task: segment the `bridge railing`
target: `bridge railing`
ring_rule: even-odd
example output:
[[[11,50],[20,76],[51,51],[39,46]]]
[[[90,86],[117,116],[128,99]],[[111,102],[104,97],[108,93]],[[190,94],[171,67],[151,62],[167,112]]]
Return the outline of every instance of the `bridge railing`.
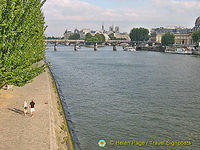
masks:
[[[117,43],[129,43],[132,41],[128,40],[108,40],[104,42],[95,41],[91,41],[79,40],[73,40],[59,39],[45,39],[44,41],[47,43],[108,43],[112,44],[112,43],[116,44]]]

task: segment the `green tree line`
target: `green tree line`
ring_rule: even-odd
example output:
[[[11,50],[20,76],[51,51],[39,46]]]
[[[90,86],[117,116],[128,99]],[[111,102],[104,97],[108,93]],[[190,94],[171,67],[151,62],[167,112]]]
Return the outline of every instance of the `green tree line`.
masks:
[[[80,38],[80,34],[76,33],[73,34],[69,36],[69,40],[79,40]]]
[[[105,42],[105,36],[102,34],[100,34],[98,33],[93,36],[89,33],[87,33],[85,39],[87,42],[99,42],[100,43]]]
[[[45,55],[44,51],[45,47],[44,38],[45,40],[44,32],[46,28],[45,26],[44,17],[41,9],[46,0],[1,0],[0,3],[0,83],[1,87],[7,84],[18,86],[22,86],[31,81],[35,77],[42,73],[48,65],[47,63],[42,65],[38,65],[38,61],[44,60],[44,55]]]

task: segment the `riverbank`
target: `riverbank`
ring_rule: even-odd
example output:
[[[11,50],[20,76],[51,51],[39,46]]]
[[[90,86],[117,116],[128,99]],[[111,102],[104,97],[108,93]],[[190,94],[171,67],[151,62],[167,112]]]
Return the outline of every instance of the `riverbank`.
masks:
[[[49,70],[48,70],[37,77],[32,82],[28,84],[23,87],[14,87],[8,90],[0,90],[0,137],[0,149],[4,149],[8,150],[17,149],[44,150],[51,149],[49,150],[62,149],[73,149],[73,143],[71,139],[63,111],[53,78],[52,77]],[[34,99],[36,104],[35,109],[34,116],[30,118],[30,109],[27,116],[24,116],[23,111],[23,106],[24,100],[27,100],[29,104],[32,99]]]

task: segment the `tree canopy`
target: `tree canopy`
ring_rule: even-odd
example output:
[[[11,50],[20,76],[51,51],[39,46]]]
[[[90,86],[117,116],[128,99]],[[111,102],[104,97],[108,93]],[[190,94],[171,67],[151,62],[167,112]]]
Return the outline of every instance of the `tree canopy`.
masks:
[[[131,41],[145,41],[149,40],[149,36],[150,38],[149,34],[149,30],[144,28],[133,28],[130,33],[129,35],[131,39]]]
[[[200,30],[199,30],[197,31],[196,31],[192,34],[192,38],[195,43],[200,42]]]
[[[88,42],[101,42],[99,43],[104,42],[105,42],[105,36],[102,34],[100,34],[98,33],[93,36],[89,33],[86,34],[86,39],[84,39]]]
[[[162,45],[167,46],[173,45],[175,42],[175,35],[172,33],[169,32],[165,33],[162,37],[161,41]]]
[[[38,65],[38,61],[44,60],[44,51],[45,47],[44,38],[45,40],[44,32],[46,28],[44,24],[45,24],[43,14],[41,8],[45,2],[40,0],[28,0],[24,1],[20,0],[1,0],[0,3],[0,82],[1,86],[7,84],[18,86],[22,86],[31,81],[35,77],[44,71],[48,64],[44,64]]]
[[[86,39],[86,40],[91,38],[92,37],[91,33],[87,33],[85,37]]]
[[[80,34],[76,33],[75,33],[71,35],[70,35],[68,39],[71,40],[76,40],[80,39]]]
[[[105,36],[102,34],[96,33],[98,34],[95,34],[96,38],[97,36],[98,42],[105,42]]]

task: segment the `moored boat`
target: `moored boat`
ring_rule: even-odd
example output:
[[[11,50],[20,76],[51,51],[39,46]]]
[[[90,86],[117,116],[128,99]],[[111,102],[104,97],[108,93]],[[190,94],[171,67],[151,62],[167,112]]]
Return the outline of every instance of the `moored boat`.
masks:
[[[166,50],[165,52],[167,53],[176,54],[185,54],[189,55],[193,53],[192,52],[191,50],[187,50],[183,48],[179,48],[175,49],[175,51]]]
[[[133,47],[126,47],[125,46],[124,51],[135,51],[137,50]]]

